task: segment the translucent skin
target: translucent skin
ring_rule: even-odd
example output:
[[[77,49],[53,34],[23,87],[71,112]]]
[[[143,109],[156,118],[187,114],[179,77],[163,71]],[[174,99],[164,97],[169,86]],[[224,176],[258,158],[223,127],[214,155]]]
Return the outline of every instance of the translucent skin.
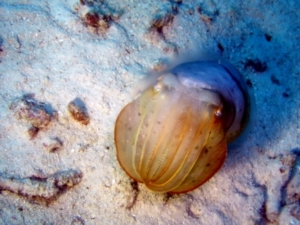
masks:
[[[226,118],[225,125],[228,140],[230,141],[235,139],[241,132],[244,128],[249,116],[249,99],[246,85],[240,73],[229,63],[222,61],[214,62],[216,61],[203,61],[199,62],[194,62],[181,64],[170,71],[172,72],[186,88],[205,89],[214,91],[218,93],[222,99],[224,106],[223,113]]]
[[[241,132],[241,122],[244,115],[236,115],[241,112],[245,115],[247,103],[241,90],[232,90],[240,86],[229,83],[234,81],[229,81],[232,76],[215,62],[194,62],[176,67],[167,74],[161,76],[154,85],[145,90],[138,98],[123,108],[117,119],[115,129],[115,140],[118,161],[127,174],[136,181],[143,183],[150,189],[157,192],[182,193],[190,191],[200,186],[215,174],[221,167],[225,160],[227,152],[227,141]],[[222,86],[223,91],[217,90],[220,80],[226,80]],[[203,73],[210,73],[210,75],[199,77]],[[222,76],[230,76],[226,79],[222,79]],[[195,67],[201,72],[194,71]]]

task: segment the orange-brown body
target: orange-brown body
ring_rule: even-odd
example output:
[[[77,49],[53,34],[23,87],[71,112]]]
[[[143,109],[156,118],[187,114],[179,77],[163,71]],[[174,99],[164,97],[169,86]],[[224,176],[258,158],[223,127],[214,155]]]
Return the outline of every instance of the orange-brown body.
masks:
[[[150,189],[157,192],[182,193],[190,191],[200,186],[215,174],[221,167],[225,160],[227,152],[227,142],[237,136],[243,128],[248,114],[246,94],[244,89],[238,95],[239,101],[228,100],[226,95],[216,91],[214,87],[210,89],[202,85],[203,80],[185,76],[181,79],[180,75],[176,74],[176,68],[170,72],[157,78],[156,83],[149,87],[136,99],[123,108],[117,119],[115,129],[115,142],[117,150],[117,157],[121,166],[131,178],[146,185]],[[189,84],[183,79],[190,79],[195,83]],[[243,113],[237,117],[237,113]],[[236,89],[234,93],[239,93]],[[237,107],[237,103],[242,104]],[[219,72],[215,69],[214,73]],[[233,95],[229,92],[228,96]],[[234,85],[227,90],[232,89]]]

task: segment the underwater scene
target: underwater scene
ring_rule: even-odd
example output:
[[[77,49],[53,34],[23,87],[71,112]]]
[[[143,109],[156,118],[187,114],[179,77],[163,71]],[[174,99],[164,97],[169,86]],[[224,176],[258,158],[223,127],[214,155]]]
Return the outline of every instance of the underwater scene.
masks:
[[[184,224],[211,225],[300,225],[300,1],[243,0],[143,0],[0,0],[0,225],[40,224],[45,225],[129,225],[179,225]]]

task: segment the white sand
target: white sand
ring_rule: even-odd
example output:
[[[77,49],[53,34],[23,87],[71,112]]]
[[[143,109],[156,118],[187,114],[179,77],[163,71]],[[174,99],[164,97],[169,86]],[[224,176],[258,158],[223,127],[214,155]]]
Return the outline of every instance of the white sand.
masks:
[[[114,21],[106,32],[97,35],[80,20],[90,8],[79,4],[77,0],[46,1],[32,0],[0,0],[0,36],[2,40],[0,58],[0,179],[5,174],[22,179],[31,176],[47,177],[59,171],[74,169],[84,173],[81,182],[47,205],[32,200],[30,196],[21,196],[5,189],[0,192],[0,224],[193,224],[300,224],[300,161],[299,113],[300,101],[299,95],[300,55],[300,3],[296,1],[233,1],[201,1],[183,0],[172,23],[163,29],[164,39],[156,33],[149,33],[151,22],[158,13],[171,12],[171,2],[155,0],[150,1],[124,0],[106,0],[106,6],[121,16]],[[113,137],[115,119],[122,108],[132,100],[131,93],[148,71],[153,70],[161,62],[171,63],[184,55],[203,49],[210,52],[220,52],[216,44],[221,43],[224,49],[222,56],[238,68],[244,76],[252,82],[252,91],[256,101],[256,113],[251,130],[244,140],[232,145],[224,166],[209,182],[192,192],[167,198],[164,194],[153,193],[140,184],[138,192],[131,187],[130,180],[117,163]],[[13,110],[9,109],[10,104],[27,93],[34,93],[37,100],[51,105],[58,115],[47,128],[38,132],[37,137],[31,141],[27,133],[28,122],[17,119]],[[89,125],[85,126],[72,119],[66,107],[77,96],[85,102],[91,119]],[[257,59],[267,63],[267,70],[260,73],[243,65],[248,59]],[[63,148],[51,154],[46,146],[57,136],[63,143]],[[202,15],[195,10],[199,5],[202,9]],[[265,33],[272,37],[270,41],[266,40]],[[212,22],[206,21],[211,16]]]

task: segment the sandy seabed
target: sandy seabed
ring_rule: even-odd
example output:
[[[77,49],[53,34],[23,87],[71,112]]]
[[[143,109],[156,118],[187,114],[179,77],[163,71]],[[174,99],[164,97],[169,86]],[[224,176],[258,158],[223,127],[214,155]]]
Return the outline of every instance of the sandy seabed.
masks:
[[[74,0],[49,1],[27,0],[0,0],[0,183],[0,224],[39,224],[50,225],[63,224],[215,224],[237,225],[244,224],[300,224],[300,155],[299,114],[300,100],[299,96],[300,60],[300,1],[270,1],[219,1],[167,0],[163,1],[111,0],[104,1]],[[255,100],[249,131],[242,140],[234,143],[230,147],[225,164],[217,174],[200,188],[186,194],[172,196],[151,192],[141,184],[137,186],[123,171],[117,162],[113,136],[115,121],[120,110],[133,99],[132,92],[149,71],[162,70],[177,60],[208,51],[231,62],[242,73]],[[36,119],[29,118],[32,113],[38,115]],[[78,110],[83,116],[78,118]]]

